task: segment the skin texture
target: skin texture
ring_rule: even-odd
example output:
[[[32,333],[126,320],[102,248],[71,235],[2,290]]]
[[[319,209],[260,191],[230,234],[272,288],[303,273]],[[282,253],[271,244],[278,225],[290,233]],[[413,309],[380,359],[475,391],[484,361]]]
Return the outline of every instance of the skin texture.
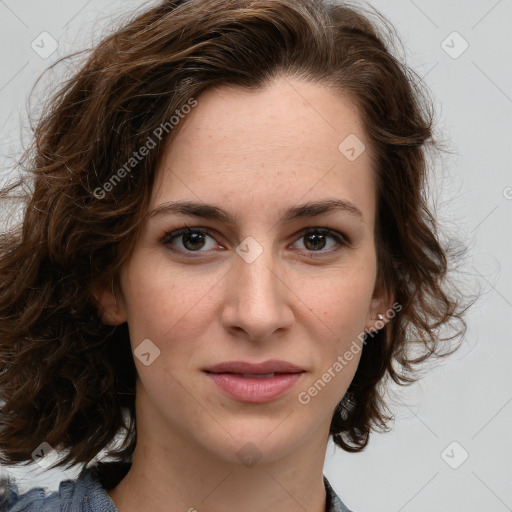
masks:
[[[225,86],[207,91],[184,120],[181,132],[164,154],[158,170],[150,210],[168,201],[187,200],[219,205],[236,217],[236,225],[174,213],[149,218],[120,277],[121,287],[113,296],[111,284],[98,285],[96,296],[106,324],[115,325],[128,321],[132,350],[148,338],[161,352],[149,366],[135,358],[138,375],[136,404],[138,440],[131,471],[109,494],[121,512],[191,510],[218,512],[231,509],[252,512],[267,510],[321,512],[326,508],[322,472],[332,413],[351,383],[361,354],[357,353],[308,404],[299,403],[298,394],[310,388],[350,347],[362,346],[358,334],[375,326],[377,314],[387,312],[394,300],[378,287],[374,233],[376,190],[368,149],[352,162],[337,147],[350,133],[367,143],[355,109],[347,99],[319,85],[283,76],[255,93]],[[262,404],[241,403],[224,395],[202,370],[208,366],[227,360],[262,361],[279,358],[297,364],[306,370],[294,388],[281,398]],[[345,212],[329,213],[284,224],[280,220],[280,209],[325,199],[346,199],[363,213],[362,220]],[[351,246],[339,246],[329,235],[323,243],[299,232],[306,228],[329,228],[349,238]],[[187,226],[212,230],[203,240],[180,238],[165,244],[164,235]],[[249,236],[256,240],[263,252],[249,264],[235,250]],[[243,464],[236,453],[250,441],[261,457],[251,468]]]

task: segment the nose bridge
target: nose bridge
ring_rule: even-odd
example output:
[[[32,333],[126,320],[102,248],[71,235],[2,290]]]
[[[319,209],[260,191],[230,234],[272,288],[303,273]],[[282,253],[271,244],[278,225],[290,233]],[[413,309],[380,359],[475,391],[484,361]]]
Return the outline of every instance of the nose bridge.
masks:
[[[230,313],[226,315],[227,323],[232,327],[240,327],[252,336],[260,338],[266,337],[278,328],[286,326],[293,316],[292,312],[288,309],[287,291],[279,264],[275,260],[270,240],[268,236],[261,242],[251,237],[247,237],[237,248],[238,257],[233,265],[230,285],[233,291],[230,295],[234,303],[227,305]]]
[[[275,281],[279,281],[276,275],[274,257],[269,237],[267,237],[261,242],[251,237],[247,237],[237,248],[237,252],[239,259],[235,266],[235,272],[240,285],[239,292],[245,292],[240,296],[248,303],[247,307],[261,306],[270,305],[278,300],[279,287]]]

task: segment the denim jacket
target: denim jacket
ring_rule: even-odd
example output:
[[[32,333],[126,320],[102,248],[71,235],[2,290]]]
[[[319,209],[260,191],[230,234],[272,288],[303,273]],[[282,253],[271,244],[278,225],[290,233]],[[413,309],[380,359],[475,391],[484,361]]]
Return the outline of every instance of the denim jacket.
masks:
[[[95,464],[83,469],[75,480],[65,480],[60,482],[58,491],[54,491],[49,494],[41,487],[33,488],[19,495],[17,484],[0,482],[0,512],[119,512],[106,491],[116,486],[129,470],[132,463],[126,462],[96,462]],[[351,512],[341,501],[328,482],[327,478],[323,476],[327,496],[326,505],[326,512]]]

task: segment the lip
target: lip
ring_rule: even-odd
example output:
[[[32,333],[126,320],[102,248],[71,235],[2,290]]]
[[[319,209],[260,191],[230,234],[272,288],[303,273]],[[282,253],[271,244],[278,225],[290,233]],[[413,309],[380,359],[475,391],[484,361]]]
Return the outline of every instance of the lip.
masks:
[[[277,399],[287,393],[296,383],[301,377],[303,373],[294,373],[278,374],[273,377],[263,378],[249,378],[234,374],[226,373],[207,373],[207,376],[215,383],[218,388],[228,396],[236,401],[248,403],[262,403]]]
[[[274,400],[286,394],[297,382],[305,370],[295,364],[279,360],[270,360],[260,363],[252,363],[240,361],[229,361],[215,365],[204,370],[206,374],[215,385],[225,394],[236,401],[248,403],[262,403]],[[272,377],[257,378],[256,375],[278,373]],[[242,374],[255,376],[253,377],[241,376]]]
[[[204,371],[217,374],[222,373],[234,373],[253,374],[284,373],[297,373],[304,372],[304,369],[297,365],[286,361],[273,359],[275,360],[269,360],[259,363],[254,363],[242,361],[226,361],[207,368]]]

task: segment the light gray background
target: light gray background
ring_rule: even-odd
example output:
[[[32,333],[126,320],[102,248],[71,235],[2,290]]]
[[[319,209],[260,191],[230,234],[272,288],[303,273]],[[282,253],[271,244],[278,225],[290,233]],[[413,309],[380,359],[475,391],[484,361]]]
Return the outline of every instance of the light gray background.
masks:
[[[512,0],[453,1],[395,0],[370,2],[394,23],[407,51],[408,63],[425,79],[435,99],[441,135],[450,140],[455,153],[437,164],[437,211],[449,239],[457,245],[466,244],[470,249],[463,268],[469,288],[481,287],[481,298],[468,317],[469,327],[463,348],[454,356],[432,370],[421,382],[394,395],[392,408],[396,418],[392,433],[373,435],[366,451],[351,455],[329,444],[324,472],[347,505],[357,512],[417,512],[431,510],[476,512],[512,510],[512,445],[510,434],[512,419],[512,391],[510,319],[512,315],[512,251],[511,232],[512,210],[512,147],[510,122],[512,111]],[[80,0],[6,0],[0,2],[0,162],[4,178],[11,173],[11,161],[20,151],[21,126],[27,127],[26,110],[28,94],[39,73],[60,56],[92,44],[108,30],[109,18],[155,2]],[[27,468],[6,468],[18,478],[22,491],[39,483],[55,490],[60,479],[77,477],[75,471],[44,472],[37,465]],[[48,59],[41,58],[30,46],[46,30],[60,45]],[[456,59],[452,57],[465,43],[452,32],[457,31],[470,47]],[[466,451],[469,456],[456,470],[449,466],[459,465]]]

